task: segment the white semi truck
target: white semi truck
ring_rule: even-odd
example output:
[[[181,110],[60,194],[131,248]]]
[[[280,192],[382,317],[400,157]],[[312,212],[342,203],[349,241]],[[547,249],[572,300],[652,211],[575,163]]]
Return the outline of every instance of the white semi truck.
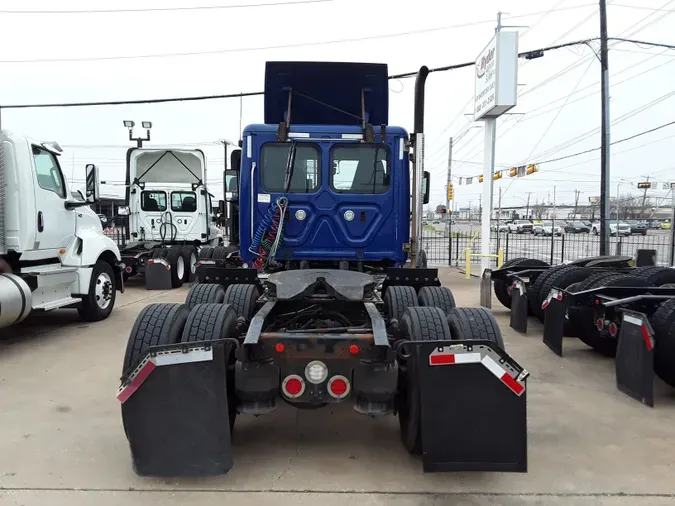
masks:
[[[125,269],[124,278],[144,272],[149,260],[163,260],[170,271],[172,287],[176,288],[193,278],[199,257],[204,260],[224,254],[222,230],[217,225],[212,196],[207,189],[207,165],[204,153],[197,149],[180,149],[164,147],[136,148],[128,149],[126,162],[127,168],[125,206],[119,211],[128,217],[122,228],[125,240],[121,252]]]
[[[57,143],[37,141],[6,130],[0,130],[0,328],[11,326],[21,321],[33,311],[45,311],[61,308],[76,308],[85,321],[98,321],[107,318],[113,310],[117,290],[123,290],[121,256],[116,244],[104,235],[100,219],[89,206],[98,200],[99,190],[98,168],[94,165],[86,165],[86,197],[79,192],[71,192],[61,169],[58,158],[62,150]]]

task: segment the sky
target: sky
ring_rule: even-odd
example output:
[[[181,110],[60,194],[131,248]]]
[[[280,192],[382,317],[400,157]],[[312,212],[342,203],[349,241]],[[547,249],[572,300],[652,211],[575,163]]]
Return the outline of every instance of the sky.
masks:
[[[146,99],[262,91],[266,60],[368,61],[388,64],[390,74],[473,61],[493,36],[499,11],[505,30],[518,30],[520,52],[600,35],[597,0],[483,0],[479,2],[326,0],[199,0],[118,0],[114,2],[71,0],[0,0],[0,105]],[[600,147],[600,65],[595,53],[598,43],[550,51],[537,60],[518,60],[519,104],[497,121],[496,169],[541,162],[538,173],[522,178],[505,177],[494,184],[494,206],[502,189],[502,206],[542,201],[571,204],[579,192],[579,203],[599,194],[600,151],[551,162],[545,161]],[[263,121],[263,98],[257,97],[177,103],[75,108],[2,109],[1,127],[41,140],[57,140],[64,148],[62,167],[75,189],[83,186],[85,163],[99,164],[104,195],[122,195],[124,174],[124,153],[130,141],[122,120],[153,121],[152,144],[193,145],[207,154],[209,191],[221,199],[223,152],[219,139],[238,140],[242,126]],[[425,168],[432,173],[431,205],[445,204],[449,139],[453,136],[454,207],[478,207],[482,185],[458,185],[458,179],[482,173],[483,147],[482,122],[473,122],[474,67],[432,74],[427,79]],[[672,121],[675,114],[675,50],[609,42],[611,141],[617,141]],[[612,146],[611,195],[638,194],[637,181],[675,181],[675,125]],[[672,44],[675,25],[675,0],[608,0],[608,36]],[[389,82],[390,124],[413,130],[413,78]],[[666,190],[650,190],[650,197],[665,197]],[[17,11],[70,11],[11,13]]]

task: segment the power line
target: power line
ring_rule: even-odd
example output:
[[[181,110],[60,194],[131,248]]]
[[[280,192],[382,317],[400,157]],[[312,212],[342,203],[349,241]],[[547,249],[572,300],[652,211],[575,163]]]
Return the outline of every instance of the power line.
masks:
[[[163,103],[223,99],[238,98],[264,95],[262,91],[255,92],[245,92],[215,95],[209,95],[186,97],[109,101],[75,102],[65,103],[21,104],[0,105],[0,109],[52,108],[57,107],[84,107],[118,105],[129,105]],[[518,57],[531,57],[535,54],[544,51],[550,51],[589,43],[599,39],[596,37],[527,51],[519,53]],[[475,65],[474,61],[428,69],[430,73],[451,71]],[[675,46],[669,46],[662,44],[626,39],[622,39],[623,42],[664,47],[675,50]],[[400,79],[413,77],[417,75],[416,71],[389,75],[388,79]]]
[[[333,44],[366,41],[428,33],[468,27],[484,24],[494,23],[493,19],[488,19],[454,25],[387,34],[323,41],[311,42],[242,48],[231,48],[215,50],[175,53],[169,53],[134,55],[123,55],[103,57],[59,58],[44,58],[20,60],[0,60],[0,63],[8,64],[17,63],[79,62],[96,61],[138,59],[193,56],[261,51]],[[541,11],[532,13],[510,16],[509,19],[516,19],[540,14],[548,11]],[[593,4],[562,8],[557,10],[569,10],[588,6]]]
[[[132,9],[112,9],[90,10],[0,10],[0,14],[15,14],[19,15],[42,14],[54,15],[63,14],[99,14],[122,13],[156,12],[179,11],[217,10],[230,9],[238,9],[264,7],[270,7],[333,2],[335,0],[291,0],[273,3],[269,2],[266,3],[202,6],[163,7]]]

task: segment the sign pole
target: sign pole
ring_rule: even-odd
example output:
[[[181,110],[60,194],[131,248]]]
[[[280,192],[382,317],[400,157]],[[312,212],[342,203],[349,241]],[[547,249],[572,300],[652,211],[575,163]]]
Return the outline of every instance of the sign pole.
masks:
[[[492,205],[494,164],[496,137],[496,118],[489,118],[484,121],[485,138],[484,149],[483,183],[481,228],[481,251],[482,255],[490,254],[490,226]],[[481,256],[481,273],[490,267],[490,257]]]
[[[669,258],[671,266],[675,266],[675,183],[671,183],[671,208],[670,235],[670,247]]]

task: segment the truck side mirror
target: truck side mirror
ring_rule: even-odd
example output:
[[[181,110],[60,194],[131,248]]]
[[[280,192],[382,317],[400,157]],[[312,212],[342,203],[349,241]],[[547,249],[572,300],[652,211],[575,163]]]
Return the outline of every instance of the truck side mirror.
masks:
[[[230,168],[235,171],[239,172],[241,165],[241,149],[236,149],[231,152],[230,157]]]
[[[430,172],[424,170],[423,174],[422,185],[422,198],[423,204],[428,204],[430,199]]]
[[[85,193],[86,199],[89,203],[94,203],[99,201],[100,192],[100,188],[99,171],[98,166],[94,164],[86,164],[86,175],[85,179],[86,183]]]

